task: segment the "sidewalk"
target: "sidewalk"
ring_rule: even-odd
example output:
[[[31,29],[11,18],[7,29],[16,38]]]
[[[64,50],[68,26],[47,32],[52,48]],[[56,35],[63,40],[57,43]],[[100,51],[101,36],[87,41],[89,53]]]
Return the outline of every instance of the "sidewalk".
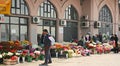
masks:
[[[86,57],[77,57],[66,59],[61,59],[55,58],[51,59],[53,60],[53,63],[48,65],[49,66],[119,66],[120,64],[119,60],[120,61],[119,57],[120,59],[120,53],[118,54],[103,54],[99,55],[95,54],[97,55],[93,55]],[[14,65],[0,65],[1,66],[45,66],[43,65],[39,65],[45,61],[34,61],[29,63],[27,62]]]

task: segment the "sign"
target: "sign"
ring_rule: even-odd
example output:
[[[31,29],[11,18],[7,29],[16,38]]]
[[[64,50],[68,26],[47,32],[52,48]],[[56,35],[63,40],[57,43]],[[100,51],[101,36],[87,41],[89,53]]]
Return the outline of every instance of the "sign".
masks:
[[[3,14],[10,15],[11,4],[11,0],[0,0],[0,14]]]
[[[0,22],[4,22],[5,18],[4,20],[4,15],[0,14]]]

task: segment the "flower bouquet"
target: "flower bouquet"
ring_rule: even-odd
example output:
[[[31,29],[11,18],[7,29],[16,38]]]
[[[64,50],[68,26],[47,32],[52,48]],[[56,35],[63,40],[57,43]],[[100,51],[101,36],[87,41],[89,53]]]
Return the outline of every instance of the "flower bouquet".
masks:
[[[32,45],[29,41],[25,40],[23,41],[21,41],[21,43],[22,47],[26,49],[27,48],[28,50],[31,45]]]
[[[35,54],[33,53],[31,53],[26,56],[27,60],[27,62],[32,62],[33,58],[35,58]]]
[[[44,60],[45,52],[44,50],[41,50],[39,58],[40,60]]]
[[[35,57],[36,62],[38,59],[39,61],[40,52],[41,51],[34,51]]]

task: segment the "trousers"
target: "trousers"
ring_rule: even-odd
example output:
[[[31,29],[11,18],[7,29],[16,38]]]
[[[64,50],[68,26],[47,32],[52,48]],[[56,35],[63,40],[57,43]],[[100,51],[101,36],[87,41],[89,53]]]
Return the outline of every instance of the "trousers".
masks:
[[[45,47],[45,63],[52,62],[51,58],[50,47]]]

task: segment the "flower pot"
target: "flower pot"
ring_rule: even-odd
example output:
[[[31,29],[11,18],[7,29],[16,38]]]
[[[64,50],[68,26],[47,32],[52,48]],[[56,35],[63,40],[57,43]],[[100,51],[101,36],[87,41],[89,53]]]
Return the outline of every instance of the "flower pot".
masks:
[[[35,58],[35,61],[38,61],[39,59],[40,58]]]
[[[4,63],[3,62],[3,58],[0,58],[0,64]]]
[[[44,60],[44,55],[40,55],[39,58],[40,60]]]
[[[19,65],[20,61],[20,57],[17,58],[17,62]]]
[[[27,62],[32,62],[33,58],[31,56],[27,56]]]
[[[24,64],[25,60],[25,57],[22,57],[22,61]]]
[[[66,58],[68,58],[68,52],[66,55]]]
[[[5,59],[3,59],[3,63],[7,65],[13,65],[17,64],[17,60]]]
[[[58,58],[58,52],[56,52],[56,58]]]

